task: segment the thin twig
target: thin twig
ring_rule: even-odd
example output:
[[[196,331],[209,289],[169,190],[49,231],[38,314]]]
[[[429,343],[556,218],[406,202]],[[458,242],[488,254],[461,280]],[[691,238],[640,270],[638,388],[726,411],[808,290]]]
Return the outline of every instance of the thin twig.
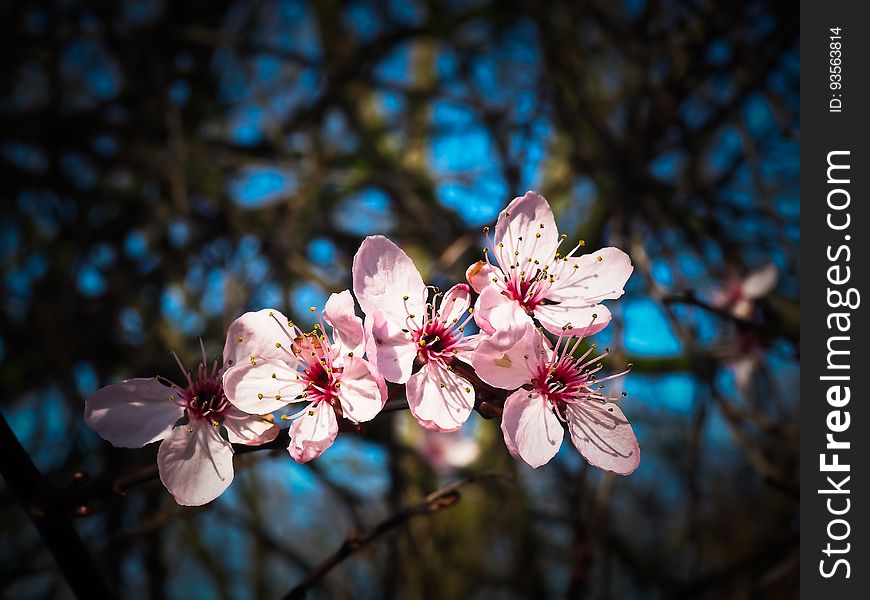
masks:
[[[484,472],[445,485],[418,502],[408,506],[379,523],[366,533],[349,535],[339,549],[323,561],[289,592],[284,596],[282,600],[296,600],[304,597],[306,593],[335,567],[355,552],[416,516],[435,513],[455,505],[460,499],[460,488],[483,479],[509,477],[507,473],[495,472]]]

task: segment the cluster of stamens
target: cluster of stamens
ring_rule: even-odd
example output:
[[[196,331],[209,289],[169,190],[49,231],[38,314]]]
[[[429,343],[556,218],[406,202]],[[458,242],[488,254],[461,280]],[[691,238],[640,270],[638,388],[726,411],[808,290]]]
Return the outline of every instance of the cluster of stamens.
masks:
[[[502,289],[502,293],[519,303],[528,313],[532,313],[536,307],[544,303],[551,289],[557,285],[576,284],[595,275],[591,273],[581,278],[577,276],[578,264],[568,262],[586,243],[581,239],[574,248],[564,255],[557,252],[554,256],[541,256],[542,249],[538,249],[538,243],[546,226],[539,222],[539,229],[530,240],[520,236],[514,239],[510,227],[506,229],[507,240],[494,244],[489,227],[484,228],[488,245],[483,251],[487,262],[491,267],[490,252],[495,256],[504,275],[502,278],[495,276],[491,280]],[[508,218],[511,214],[505,210],[499,218]],[[559,247],[568,236],[561,234],[559,243]],[[598,255],[597,260],[601,261],[602,257]]]
[[[224,393],[220,372],[220,362],[218,358],[214,361],[210,370],[206,367],[207,361],[203,343],[199,340],[203,358],[194,374],[185,368],[175,353],[171,353],[185,377],[187,386],[181,387],[164,377],[158,376],[159,380],[169,384],[173,391],[169,396],[169,400],[185,408],[189,419],[194,420],[206,420],[216,427],[224,421],[223,411],[230,405]]]
[[[408,304],[409,296],[404,296],[406,315],[404,331],[410,334],[417,346],[417,357],[422,363],[436,362],[447,368],[456,355],[464,337],[465,326],[473,316],[473,308],[469,308],[461,321],[459,317],[450,317],[454,314],[453,305],[456,301],[455,296],[448,299],[450,306],[445,305],[444,294],[431,286],[427,286],[423,293],[427,296],[430,289],[435,292],[430,303],[424,296],[425,314],[421,315],[414,314]]]
[[[281,415],[284,420],[293,419],[307,411],[312,414],[312,408],[321,402],[326,402],[332,405],[340,415],[341,409],[337,394],[341,386],[340,380],[343,369],[335,364],[338,350],[331,343],[325,333],[325,325],[321,315],[314,307],[310,307],[311,312],[316,314],[318,321],[310,332],[304,332],[292,321],[282,323],[275,314],[270,312],[269,316],[276,322],[286,337],[288,343],[276,342],[275,346],[287,354],[289,364],[298,364],[295,379],[303,381],[306,386],[304,391],[297,397],[288,401],[304,399],[309,401],[309,406],[297,415]],[[272,374],[273,379],[283,380],[278,372]],[[256,364],[256,356],[250,356],[251,364]],[[281,395],[276,395],[275,400],[281,400]],[[258,394],[259,399],[263,399],[263,394]],[[351,351],[348,356],[354,356]]]
[[[564,420],[564,410],[568,405],[591,401],[601,403],[617,399],[608,397],[603,393],[604,382],[624,376],[629,370],[599,378],[595,375],[604,367],[600,363],[610,352],[609,348],[599,355],[589,358],[598,346],[594,343],[579,357],[573,356],[583,338],[560,335],[550,357],[542,350],[538,357],[524,356],[531,370],[533,388],[549,402],[558,416]]]

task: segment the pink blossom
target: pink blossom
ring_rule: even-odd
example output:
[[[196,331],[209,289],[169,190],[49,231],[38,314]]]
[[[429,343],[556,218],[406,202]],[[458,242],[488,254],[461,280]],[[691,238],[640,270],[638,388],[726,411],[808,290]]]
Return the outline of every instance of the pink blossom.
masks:
[[[412,261],[400,248],[383,236],[370,236],[363,241],[353,260],[353,280],[354,292],[366,315],[367,326],[372,333],[378,367],[388,381],[405,384],[410,411],[424,428],[439,431],[453,431],[460,428],[473,410],[475,396],[473,388],[455,372],[452,365],[456,359],[468,362],[477,337],[464,335],[464,326],[470,318],[470,288],[464,284],[455,285],[442,296],[438,291],[429,302],[429,290]],[[423,366],[413,374],[415,358]]]
[[[507,327],[533,323],[532,316],[536,317],[547,330],[557,335],[565,331],[574,335],[591,335],[606,327],[611,318],[610,312],[600,301],[619,298],[624,292],[623,288],[633,270],[629,257],[620,249],[609,247],[584,255],[578,255],[582,242],[563,256],[556,252],[566,236],[559,235],[552,212],[545,198],[530,190],[524,196],[515,198],[499,216],[493,237],[486,252],[486,261],[479,261],[467,270],[467,280],[480,296],[475,305],[475,319],[482,330],[489,334]],[[490,251],[498,265],[489,262]]]
[[[732,371],[737,389],[743,394],[748,393],[753,377],[758,369],[762,366],[766,358],[765,348],[755,332],[749,331],[739,333],[737,340],[738,344],[735,355],[726,360],[726,365]]]
[[[338,418],[342,417],[357,423],[371,420],[382,409],[386,399],[386,386],[375,366],[363,357],[366,345],[366,336],[361,319],[355,315],[353,299],[348,290],[329,296],[320,323],[309,333],[304,333],[277,310],[269,309],[243,315],[234,324],[239,333],[234,342],[241,346],[249,339],[254,340],[245,354],[246,360],[227,370],[223,379],[227,397],[234,406],[247,413],[272,412],[294,402],[306,402],[305,407],[292,416],[281,418],[291,419],[289,453],[297,462],[304,463],[317,457],[333,444],[338,432]],[[325,333],[325,323],[332,328],[332,341]]]
[[[162,439],[157,456],[160,479],[179,504],[197,506],[213,501],[229,486],[234,477],[232,443],[259,445],[274,439],[279,429],[270,416],[245,414],[228,403],[221,382],[221,370],[216,360],[210,370],[206,368],[205,354],[203,349],[203,360],[193,375],[182,367],[185,378],[185,385],[175,385],[163,377],[131,379],[101,388],[85,402],[85,422],[101,436],[115,446],[137,448]],[[234,360],[234,354],[226,354],[229,363]]]
[[[735,274],[730,275],[723,286],[713,291],[712,298],[713,306],[728,311],[734,316],[741,319],[747,319],[752,318],[755,301],[768,295],[775,289],[779,278],[779,271],[773,263],[769,263],[764,266],[749,273],[746,277],[742,278]]]
[[[473,463],[479,457],[480,449],[477,440],[460,432],[440,432],[428,430],[423,430],[423,436],[422,441],[418,447],[418,451],[422,458],[439,474],[443,476],[450,474]]]
[[[619,406],[601,392],[603,382],[625,374],[618,374],[596,379],[595,374],[603,367],[598,363],[606,354],[588,359],[594,347],[576,359],[573,355],[581,339],[560,335],[555,348],[551,348],[541,332],[529,325],[499,331],[481,342],[475,352],[472,363],[479,378],[493,386],[516,391],[508,397],[505,403],[501,427],[507,448],[513,456],[536,468],[548,462],[558,452],[564,433],[562,423],[566,424],[572,442],[589,463],[610,472],[626,475],[634,471],[639,464],[640,452],[633,430]]]

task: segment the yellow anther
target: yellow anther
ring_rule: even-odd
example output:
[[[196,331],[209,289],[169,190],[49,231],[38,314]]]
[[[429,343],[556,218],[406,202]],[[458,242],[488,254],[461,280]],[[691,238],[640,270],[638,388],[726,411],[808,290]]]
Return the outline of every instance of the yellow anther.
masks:
[[[308,412],[308,416],[314,416],[315,412],[313,410],[309,410]]]
[[[538,231],[535,235],[536,238],[541,238],[541,233],[539,232]]]
[[[277,376],[275,372],[273,372],[271,376],[273,379],[277,378]]]
[[[188,433],[193,433],[193,429],[192,427],[188,427],[187,429]]]
[[[291,418],[287,415],[282,415],[280,416],[281,420],[288,420]]]
[[[586,245],[586,241],[582,239],[578,241],[578,245],[581,246],[581,247]]]
[[[354,355],[355,354],[351,351],[352,352],[348,352],[348,357],[353,357]]]
[[[308,309],[312,312],[315,312],[316,311],[316,307],[312,306]]]
[[[276,394],[275,396],[275,400],[279,400],[281,399],[281,395],[280,394]]]
[[[240,336],[238,336],[237,339],[237,343],[241,343],[243,340],[244,339]]]
[[[603,260],[601,256],[600,255],[596,257],[597,261],[600,262]]]
[[[282,347],[280,342],[276,342],[275,346],[276,348],[280,348]]]
[[[409,298],[409,296],[407,295],[405,295],[402,297],[403,301],[407,301]]]
[[[468,387],[466,387],[465,390],[466,393],[470,393],[471,391],[472,390]]]

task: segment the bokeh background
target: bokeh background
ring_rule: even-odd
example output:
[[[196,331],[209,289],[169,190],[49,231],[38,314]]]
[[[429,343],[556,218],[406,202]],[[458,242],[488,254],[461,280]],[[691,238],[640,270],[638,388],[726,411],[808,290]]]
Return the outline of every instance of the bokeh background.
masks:
[[[491,469],[513,474],[514,480],[468,486],[455,508],[415,520],[357,554],[330,574],[312,595],[325,598],[552,598],[795,597],[798,585],[798,16],[794,2],[523,1],[122,1],[34,0],[0,7],[0,195],[0,407],[42,473],[59,486],[70,486],[76,470],[103,477],[154,464],[156,444],[137,451],[112,448],[82,423],[83,400],[99,386],[132,376],[179,375],[168,350],[195,364],[200,334],[212,356],[221,351],[225,327],[243,311],[271,306],[304,323],[330,292],[349,287],[351,258],[364,235],[384,232],[411,254],[427,280],[445,286],[462,279],[465,267],[482,256],[482,229],[512,197],[534,188],[550,199],[561,231],[593,248],[615,244],[630,253],[636,269],[623,299],[609,303],[615,320],[595,341],[612,347],[608,370],[634,369],[615,386],[640,440],[643,459],[635,474],[621,479],[590,468],[567,442],[552,463],[535,471],[509,459],[496,422],[474,415],[458,440],[427,440],[403,410],[381,416],[360,434],[344,434],[320,460],[299,466],[278,450],[237,457],[237,480],[224,496],[202,509],[182,508],[154,481],[92,503],[93,515],[74,522],[108,582],[125,598],[280,598],[354,529],[364,529],[457,476]],[[11,598],[66,598],[71,593],[10,489],[0,487],[0,588]],[[736,311],[733,301],[744,276],[763,267],[778,274],[776,289]]]

